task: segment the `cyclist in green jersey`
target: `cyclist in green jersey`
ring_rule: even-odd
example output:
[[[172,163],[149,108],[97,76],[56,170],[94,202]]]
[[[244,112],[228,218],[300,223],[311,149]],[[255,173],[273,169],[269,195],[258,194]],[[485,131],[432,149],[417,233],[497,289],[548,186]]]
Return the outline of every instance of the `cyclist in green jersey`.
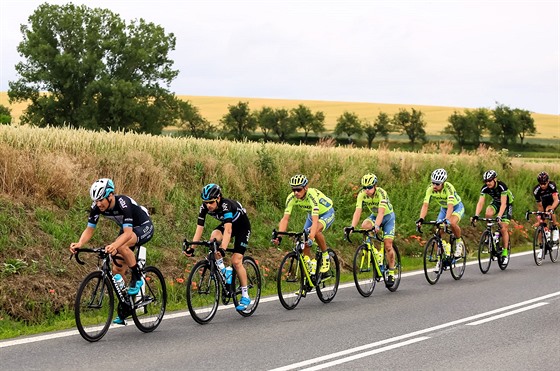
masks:
[[[464,214],[464,206],[460,197],[451,183],[447,182],[447,172],[441,168],[433,171],[431,175],[431,180],[432,184],[427,188],[423,204],[420,212],[420,216],[416,223],[419,227],[423,223],[424,219],[427,214],[430,200],[433,199],[440,205],[440,211],[436,220],[441,221],[445,220],[450,226],[453,233],[457,239],[456,246],[455,257],[462,256],[464,245],[461,235],[461,229],[459,226],[459,222]],[[439,266],[435,268],[439,271]]]
[[[320,190],[308,187],[308,180],[305,175],[298,174],[293,176],[290,180],[290,185],[293,191],[286,198],[284,215],[279,223],[278,230],[282,232],[286,231],[293,206],[306,210],[308,214],[304,227],[308,232],[308,240],[304,249],[304,259],[312,268],[313,274],[313,262],[310,257],[310,248],[315,240],[323,253],[320,271],[323,273],[329,270],[330,265],[326,242],[323,232],[331,226],[334,220],[335,215],[332,200],[324,195]],[[281,238],[279,237],[273,241],[277,245],[281,242]]]
[[[346,228],[351,233],[358,223],[363,209],[363,205],[367,206],[371,214],[362,222],[362,229],[370,229],[374,226],[376,234],[381,228],[383,231],[384,248],[388,261],[388,273],[387,286],[390,287],[394,284],[394,278],[395,256],[393,248],[393,241],[395,234],[395,216],[393,207],[385,190],[377,186],[378,178],[373,174],[365,174],[361,180],[362,190],[358,193],[355,211],[353,215],[351,226]]]

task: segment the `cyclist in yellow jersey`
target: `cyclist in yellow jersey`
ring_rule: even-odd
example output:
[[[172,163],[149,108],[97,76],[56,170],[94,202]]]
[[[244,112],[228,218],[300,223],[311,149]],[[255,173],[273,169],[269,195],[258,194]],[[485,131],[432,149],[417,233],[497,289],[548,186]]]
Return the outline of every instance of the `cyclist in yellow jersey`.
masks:
[[[308,184],[308,180],[305,175],[299,174],[291,177],[290,184],[292,188],[292,193],[288,195],[286,199],[284,215],[279,224],[278,230],[282,232],[286,231],[293,206],[306,210],[308,214],[304,229],[308,231],[308,240],[304,249],[304,258],[308,264],[311,260],[310,255],[310,248],[315,240],[322,252],[322,263],[320,269],[321,273],[327,272],[329,268],[329,256],[327,251],[327,247],[323,232],[331,226],[334,220],[335,215],[332,200],[324,195],[322,192],[314,188],[309,188]],[[278,245],[281,240],[280,236],[272,242]]]
[[[457,239],[456,246],[455,257],[461,257],[464,245],[461,235],[461,229],[458,224],[464,214],[464,206],[460,197],[451,183],[447,182],[447,172],[443,169],[437,169],[432,172],[431,177],[432,185],[427,188],[424,200],[420,213],[420,218],[415,222],[419,226],[422,224],[427,213],[430,200],[433,199],[440,205],[440,211],[437,220],[445,220],[451,227],[451,229]],[[439,271],[439,265],[435,268]]]
[[[358,192],[356,207],[350,227],[344,228],[352,232],[358,223],[363,209],[363,205],[367,206],[371,213],[362,223],[362,228],[367,229],[374,227],[376,233],[382,228],[383,234],[384,247],[388,262],[388,271],[387,286],[390,287],[394,284],[394,278],[395,256],[393,248],[393,241],[395,234],[395,214],[386,191],[384,189],[377,187],[377,177],[373,174],[366,174],[361,178],[362,191]]]

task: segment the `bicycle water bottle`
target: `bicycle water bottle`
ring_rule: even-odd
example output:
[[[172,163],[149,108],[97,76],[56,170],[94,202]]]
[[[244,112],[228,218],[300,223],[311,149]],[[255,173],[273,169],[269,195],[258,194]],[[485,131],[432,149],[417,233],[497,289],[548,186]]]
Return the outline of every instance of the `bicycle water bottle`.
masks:
[[[145,266],[146,262],[146,249],[144,246],[140,246],[139,249],[138,257],[137,262],[139,268],[141,269]]]
[[[494,234],[494,236],[493,236],[495,244],[498,244],[499,242],[500,234],[497,230]]]
[[[547,227],[545,230],[546,240],[549,241],[551,237],[550,232],[550,231]]]
[[[554,243],[558,243],[560,236],[559,237],[559,232],[558,228],[555,228],[552,233],[552,239]]]
[[[226,280],[226,284],[231,284],[232,280],[232,276],[233,270],[231,266],[229,266],[224,268],[224,273],[223,271]]]
[[[114,275],[114,280],[117,285],[118,289],[122,292],[124,292],[125,287],[125,283],[123,278],[120,274],[116,273],[118,274]]]
[[[450,255],[451,251],[451,246],[447,241],[443,240],[442,239],[442,244],[444,248],[445,254],[446,255]]]

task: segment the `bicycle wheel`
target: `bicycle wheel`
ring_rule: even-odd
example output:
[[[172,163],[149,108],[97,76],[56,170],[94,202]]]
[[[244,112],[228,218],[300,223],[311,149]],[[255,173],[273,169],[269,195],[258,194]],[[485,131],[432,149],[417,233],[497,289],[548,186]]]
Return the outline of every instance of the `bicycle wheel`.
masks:
[[[151,332],[158,327],[162,320],[166,309],[167,295],[165,280],[161,272],[155,267],[149,266],[144,269],[143,275],[144,285],[139,293],[134,300],[134,307],[136,309],[132,311],[132,317],[137,328],[143,332]]]
[[[538,227],[535,232],[533,243],[534,260],[537,266],[542,265],[545,255],[546,238],[544,234],[544,230],[542,227]]]
[[[247,274],[247,286],[248,294],[251,300],[251,302],[245,310],[238,310],[239,314],[245,317],[251,316],[255,311],[259,303],[261,292],[261,278],[260,271],[256,262],[252,257],[244,256],[243,259],[243,265]],[[234,270],[232,279],[233,285],[236,288],[234,292],[235,293],[233,297],[234,305],[237,306],[242,297],[241,292],[241,286],[238,276]]]
[[[451,248],[452,256],[452,260],[450,270],[452,277],[456,280],[460,280],[464,273],[466,268],[467,252],[467,247],[465,242],[463,239],[463,248],[461,256],[455,257],[454,253],[456,250],[456,240],[454,240]]]
[[[320,300],[324,303],[328,303],[333,300],[337,292],[339,284],[340,276],[340,268],[338,258],[336,254],[332,249],[328,249],[329,256],[330,262],[329,270],[324,273],[319,273],[316,287],[318,296]]]
[[[392,286],[386,286],[387,289],[391,292],[395,292],[398,288],[400,283],[402,270],[400,253],[396,245],[394,243],[393,245],[393,250],[395,254],[395,266],[393,270],[394,272],[394,282]],[[385,267],[389,267],[388,262],[386,259],[386,255],[385,254],[384,261]],[[384,277],[386,283],[386,277],[388,273],[386,269],[383,273]]]
[[[86,340],[92,342],[100,340],[106,333],[110,327],[114,308],[114,295],[112,287],[108,277],[104,277],[102,271],[96,271],[89,274],[82,282],[77,292],[74,307],[76,325],[82,337]]]
[[[505,270],[507,267],[511,258],[511,241],[512,240],[508,241],[508,248],[507,246],[508,253],[507,258],[508,256],[507,262],[504,262],[504,257],[500,254],[497,259],[498,265],[499,266],[501,270]]]
[[[375,275],[376,277],[375,261],[372,252],[365,243],[359,246],[354,255],[353,262],[353,275],[355,284],[358,291],[363,297],[368,297],[373,293],[376,282]]]
[[[438,242],[436,238],[432,236],[425,245],[423,257],[424,263],[424,270],[425,276],[428,282],[433,285],[439,280],[442,271],[443,265],[440,261],[441,257],[438,253]]]
[[[211,267],[209,261],[203,260],[196,263],[189,275],[186,285],[187,304],[190,313],[192,317],[197,323],[202,324],[208,323],[215,315],[219,304],[219,296],[218,283],[215,276],[211,272]]]
[[[487,273],[491,265],[492,260],[493,244],[493,238],[492,233],[487,230],[485,230],[482,234],[479,245],[478,250],[478,261],[479,267],[482,273],[485,274]]]
[[[304,280],[303,271],[298,257],[295,252],[291,251],[282,259],[277,276],[277,289],[280,302],[288,310],[294,309],[298,305],[303,293],[303,284]]]
[[[558,261],[560,246],[559,247],[559,242],[550,241],[551,244],[549,252],[551,261],[554,263]]]

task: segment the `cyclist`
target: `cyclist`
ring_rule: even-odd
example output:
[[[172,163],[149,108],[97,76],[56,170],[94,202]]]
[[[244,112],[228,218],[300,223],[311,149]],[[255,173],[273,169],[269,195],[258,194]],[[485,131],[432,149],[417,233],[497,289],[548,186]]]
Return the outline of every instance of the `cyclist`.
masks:
[[[534,188],[533,192],[537,205],[538,210],[542,212],[550,212],[554,213],[559,204],[558,188],[555,182],[550,181],[548,173],[544,172],[539,173],[537,177],[538,185]],[[558,226],[556,215],[552,214],[552,219],[555,225]]]
[[[135,247],[143,245],[152,238],[154,231],[153,223],[146,208],[138,204],[128,196],[115,194],[115,189],[113,181],[107,178],[101,178],[92,184],[90,191],[90,196],[93,202],[91,208],[86,228],[82,233],[79,241],[70,245],[70,251],[74,253],[91,239],[95,231],[100,215],[114,221],[120,228],[119,234],[115,241],[105,247],[105,251],[113,255],[121,256],[125,261],[121,268],[113,264],[113,274],[125,275],[128,266],[131,270],[131,279],[128,291],[128,295],[137,295],[143,284],[141,273],[137,264],[134,252]],[[124,320],[117,316],[113,323],[124,324]]]
[[[242,297],[236,310],[245,310],[251,302],[248,292],[247,285],[247,273],[242,263],[244,254],[248,246],[248,242],[251,232],[251,227],[249,219],[245,210],[239,201],[224,198],[220,186],[214,183],[209,183],[202,189],[201,196],[204,203],[200,206],[197,225],[193,241],[199,241],[202,236],[205,223],[206,215],[210,215],[221,222],[211,233],[211,240],[220,241],[220,247],[225,251],[232,237],[234,237],[234,248],[231,260],[239,278],[242,292]],[[222,254],[218,250],[215,255],[217,265],[228,280],[231,273],[224,265]],[[190,248],[192,249],[185,252],[187,256],[191,256],[194,252],[194,248]]]
[[[507,263],[509,259],[507,246],[509,246],[509,236],[508,229],[509,221],[512,216],[512,203],[514,198],[512,193],[505,183],[497,179],[497,173],[493,170],[488,170],[483,175],[483,180],[485,184],[481,188],[479,201],[476,206],[475,214],[470,221],[475,221],[479,218],[479,214],[483,208],[485,196],[488,195],[492,198],[491,204],[487,207],[485,212],[486,218],[490,218],[496,214],[496,218],[499,225],[501,234],[503,239],[503,246],[502,255],[504,263]]]
[[[296,174],[290,180],[290,185],[293,191],[286,198],[284,215],[279,223],[278,230],[282,232],[286,231],[293,207],[295,206],[308,211],[307,219],[304,225],[304,230],[308,231],[308,240],[304,249],[304,259],[311,268],[311,273],[314,274],[314,265],[318,263],[310,259],[310,248],[315,240],[322,252],[322,260],[320,270],[321,273],[328,272],[330,265],[326,242],[323,232],[331,226],[334,220],[335,216],[332,200],[316,189],[308,187],[308,180],[306,176],[301,174]],[[272,241],[277,245],[281,242],[281,236]]]
[[[455,257],[460,257],[463,252],[464,244],[461,235],[461,230],[459,223],[464,214],[464,206],[460,197],[452,184],[446,181],[448,177],[446,170],[442,168],[432,171],[431,178],[432,185],[427,188],[423,204],[420,212],[420,216],[416,223],[419,227],[424,221],[424,219],[428,212],[429,202],[433,197],[440,206],[440,210],[437,219],[439,221],[444,221],[450,226],[453,233],[457,239],[456,244]],[[439,260],[434,269],[439,271]]]
[[[395,214],[386,191],[376,186],[378,181],[376,175],[370,173],[364,175],[361,180],[362,190],[358,193],[355,211],[352,218],[351,227],[344,228],[352,232],[359,221],[362,211],[363,205],[367,206],[371,214],[362,222],[362,228],[367,229],[374,227],[376,234],[381,228],[383,231],[384,248],[388,259],[388,279],[387,286],[391,287],[394,283],[394,278],[395,256],[393,248],[393,241],[395,234]]]

